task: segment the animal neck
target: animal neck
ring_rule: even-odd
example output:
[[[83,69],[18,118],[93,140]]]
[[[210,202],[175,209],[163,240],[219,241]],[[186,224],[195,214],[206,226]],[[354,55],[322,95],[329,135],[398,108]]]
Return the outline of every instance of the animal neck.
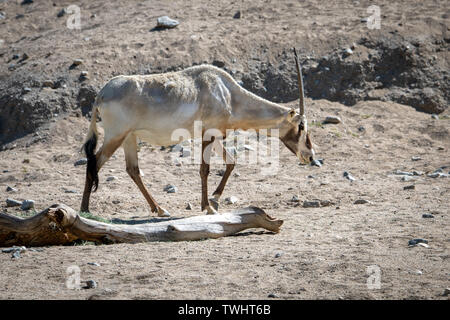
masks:
[[[290,109],[257,96],[243,88],[239,93],[234,95],[232,110],[231,126],[235,129],[241,129],[245,130],[252,129],[258,130],[259,129],[269,129],[276,128],[285,118]]]

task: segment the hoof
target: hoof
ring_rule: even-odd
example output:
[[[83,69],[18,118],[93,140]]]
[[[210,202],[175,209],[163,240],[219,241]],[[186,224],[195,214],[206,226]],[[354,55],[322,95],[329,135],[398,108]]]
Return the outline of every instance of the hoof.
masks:
[[[169,217],[171,216],[169,212],[166,210],[160,207],[158,209],[158,217]]]
[[[213,209],[217,211],[219,206],[219,204],[218,200],[214,198],[210,198],[209,201],[210,207],[211,205]]]
[[[213,207],[209,206],[206,208],[206,213],[207,215],[218,214],[218,213]]]

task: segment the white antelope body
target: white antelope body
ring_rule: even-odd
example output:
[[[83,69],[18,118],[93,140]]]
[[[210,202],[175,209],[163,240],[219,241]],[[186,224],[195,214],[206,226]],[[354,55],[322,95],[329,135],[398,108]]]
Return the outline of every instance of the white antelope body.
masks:
[[[242,88],[229,74],[218,68],[208,65],[194,66],[178,72],[149,75],[118,76],[112,79],[101,89],[94,104],[91,122],[84,147],[88,160],[85,187],[80,211],[88,211],[90,194],[92,189],[96,190],[98,185],[98,172],[103,165],[120,146],[124,147],[127,172],[137,185],[149,204],[153,212],[157,212],[159,216],[169,216],[168,212],[159,205],[145,187],[139,173],[137,150],[137,138],[154,145],[173,145],[172,134],[176,129],[184,128],[193,134],[194,121],[201,121],[203,132],[209,129],[217,129],[225,133],[227,129],[267,129],[278,128],[281,141],[303,162],[311,161],[314,154],[307,130],[307,122],[304,113],[303,85],[297,57],[296,60],[299,75],[300,103],[299,112],[263,99]],[[200,166],[200,173],[202,184],[202,209],[210,213],[216,212],[218,202],[230,174],[234,167],[234,163],[227,163],[226,170],[211,202],[208,201],[207,182],[209,171],[209,150],[207,146],[214,140],[202,141],[202,162]],[[104,129],[104,143],[95,155],[98,134],[96,126],[97,112],[101,116]],[[221,144],[227,160],[233,158]]]

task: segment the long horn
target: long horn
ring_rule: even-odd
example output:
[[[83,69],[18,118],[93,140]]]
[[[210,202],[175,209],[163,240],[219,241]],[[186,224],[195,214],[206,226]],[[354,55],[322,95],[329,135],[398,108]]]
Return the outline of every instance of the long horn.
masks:
[[[299,92],[300,96],[299,101],[299,111],[300,115],[304,115],[305,109],[304,98],[304,94],[303,79],[302,72],[299,61],[296,51],[295,47],[293,48],[294,52],[296,65],[298,81]]]

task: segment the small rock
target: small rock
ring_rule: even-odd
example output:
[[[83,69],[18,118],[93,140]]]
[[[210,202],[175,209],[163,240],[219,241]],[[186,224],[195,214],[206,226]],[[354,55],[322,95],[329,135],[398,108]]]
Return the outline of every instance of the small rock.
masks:
[[[1,11],[0,14],[0,20],[7,18],[6,17],[5,12]]]
[[[17,250],[13,252],[11,258],[13,259],[17,259],[21,257],[20,253],[22,252],[19,250]]]
[[[24,200],[21,205],[21,210],[29,210],[33,208],[34,208],[35,202],[34,200]]]
[[[411,160],[414,161],[418,161],[422,159],[422,158],[418,156],[415,156],[411,157]]]
[[[343,174],[343,176],[352,182],[356,180],[349,172],[345,171]]]
[[[276,253],[275,256],[275,258],[279,258],[284,254],[280,253]]]
[[[21,3],[21,5],[24,5],[31,4],[35,1],[31,0],[23,0]]]
[[[315,160],[311,161],[311,166],[315,166],[320,167],[322,166],[323,161],[324,160],[320,161],[322,159],[313,159]]]
[[[245,145],[242,147],[246,150],[250,151],[254,151],[255,149],[249,145]]]
[[[450,294],[450,288],[446,288],[445,290],[444,288],[444,291],[442,295],[445,296],[449,296]]]
[[[291,200],[291,202],[299,202],[300,200],[298,196],[296,195],[294,195]]]
[[[234,19],[240,19],[241,17],[241,11],[237,11],[233,16]]]
[[[120,200],[113,200],[112,203],[115,204],[120,204]]]
[[[43,87],[47,87],[54,88],[54,82],[51,80],[44,80],[42,84]]]
[[[179,22],[176,20],[172,19],[167,16],[162,16],[158,18],[157,19],[157,28],[174,28],[179,25]]]
[[[108,176],[106,179],[107,182],[113,181],[118,179],[117,178],[116,176]]]
[[[323,123],[338,124],[342,121],[341,120],[340,117],[336,116],[327,116],[324,121]]]
[[[394,173],[394,174],[399,175],[412,176],[413,174],[414,173],[398,170],[397,169]]]
[[[268,294],[268,298],[277,298],[279,297],[275,294],[273,293],[269,293],[271,294]]]
[[[429,248],[429,245],[425,243],[418,243],[418,245],[426,248]]]
[[[368,22],[368,18],[363,18],[359,21],[362,23],[367,23]]]
[[[176,193],[177,191],[177,187],[173,185],[169,184],[165,186],[163,190],[164,191],[168,193]]]
[[[439,116],[436,114],[432,114],[431,117],[433,119],[439,120]]]
[[[334,203],[328,200],[320,200],[320,206],[322,207],[326,207],[334,204]]]
[[[22,163],[27,164],[31,163],[30,162],[30,159],[24,159],[22,162]]]
[[[316,208],[320,207],[320,201],[304,201],[303,203],[303,207],[306,208]]]
[[[100,267],[100,264],[95,262],[89,262],[86,264]]]
[[[69,193],[74,194],[78,192],[76,190],[68,189],[64,189],[65,194],[66,193]]]
[[[78,160],[74,163],[74,166],[86,165],[87,163],[87,158],[83,158]]]
[[[187,203],[186,210],[192,210],[193,208],[192,204],[191,203]]]
[[[221,169],[219,170],[218,171],[217,175],[219,176],[223,176],[225,174],[225,170]]]
[[[12,207],[21,206],[22,202],[12,199],[8,198],[7,200],[6,198],[6,207]]]
[[[449,177],[449,174],[438,172],[434,172],[432,173],[427,175],[428,177],[435,178],[440,178]]]
[[[412,172],[414,176],[420,176],[424,174],[424,172],[420,171],[414,171]]]
[[[60,10],[57,15],[58,18],[62,17],[67,13],[65,8],[64,8]]]
[[[415,189],[415,185],[407,185],[409,186],[404,186],[403,189],[406,190],[414,190]]]
[[[433,215],[429,213],[424,213],[422,216],[422,218],[434,218],[434,215]]]
[[[8,186],[7,185],[6,192],[16,192],[19,191],[15,188]]]
[[[414,180],[411,176],[403,176],[401,179],[401,181],[406,181],[404,182]]]
[[[225,62],[224,62],[220,60],[214,60],[212,63],[212,65],[217,66],[215,67],[223,68],[225,66]]]
[[[428,241],[424,239],[418,238],[414,239],[409,240],[408,245],[410,246],[414,246],[420,243],[428,244]]]
[[[87,280],[86,282],[86,286],[82,287],[85,289],[97,288],[97,284],[95,280]]]
[[[234,175],[234,177],[240,177],[240,173],[239,172],[235,172]]]
[[[346,57],[347,57],[353,54],[353,50],[351,48],[347,48],[343,50],[343,56]]]
[[[75,59],[72,64],[73,66],[77,66],[83,64],[83,60],[81,59]]]
[[[355,201],[354,204],[367,204],[370,202],[364,199],[359,199]]]
[[[417,270],[416,269],[415,274],[420,275],[424,274],[423,273],[421,270]]]
[[[237,197],[233,196],[229,197],[228,196],[225,200],[226,204],[233,204],[237,203],[239,199]]]
[[[22,90],[23,95],[24,94],[28,93],[32,91],[32,89],[28,87],[24,87]]]

